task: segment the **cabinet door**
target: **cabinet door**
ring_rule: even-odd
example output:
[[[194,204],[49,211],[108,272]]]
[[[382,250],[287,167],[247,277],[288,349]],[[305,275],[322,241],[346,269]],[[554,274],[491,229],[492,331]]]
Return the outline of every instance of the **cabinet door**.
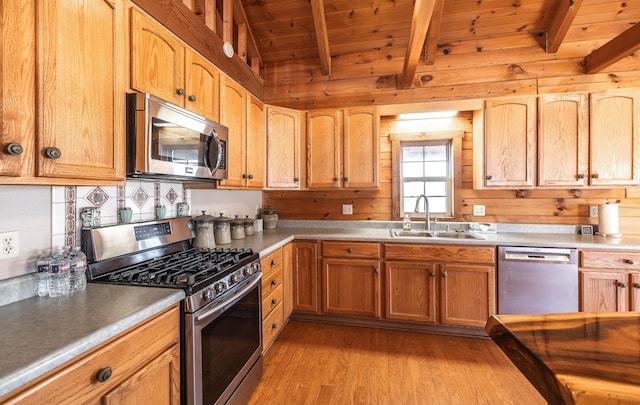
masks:
[[[293,276],[292,280],[293,296],[293,311],[298,312],[303,312],[320,313],[320,308],[318,298],[319,279],[318,274],[318,250],[316,242],[293,242],[292,249]]]
[[[580,270],[580,310],[584,312],[609,312],[626,311],[628,307],[628,276],[626,273],[617,271],[607,271],[605,268],[600,270]]]
[[[131,87],[141,92],[150,93],[160,98],[180,106],[184,106],[184,67],[185,59],[184,55],[185,49],[180,41],[159,24],[133,8],[131,8]]]
[[[245,157],[246,153],[246,111],[247,107],[246,96],[246,91],[240,86],[227,77],[221,78],[221,123],[228,128],[228,151],[227,156],[228,168],[227,172],[228,178],[219,183],[225,187],[244,187],[245,183],[246,169]]]
[[[267,188],[298,189],[300,187],[300,112],[295,110],[287,109],[279,107],[269,106],[267,112]]]
[[[591,184],[596,185],[633,185],[640,184],[639,172],[640,168],[640,91],[616,91],[614,92],[591,94],[590,115],[591,130],[590,134]]]
[[[123,35],[124,17],[124,5],[122,0],[105,0],[71,3],[58,0],[45,3],[38,1],[37,20],[37,73],[40,85],[37,103],[39,114],[37,129],[38,176],[114,180],[124,180],[125,112],[124,82],[125,56],[125,43]]]
[[[371,317],[379,318],[381,313],[380,306],[380,260],[367,260],[331,259],[322,259],[322,313]]]
[[[538,186],[583,186],[588,184],[589,132],[588,97],[583,94],[564,94],[558,95],[539,96],[538,101]]]
[[[340,178],[341,168],[340,154],[341,156],[340,144],[342,123],[341,120],[341,112],[337,110],[307,112],[307,187],[311,189],[320,188],[340,188],[342,183]]]
[[[531,187],[535,186],[536,160],[536,97],[522,97],[493,100],[487,100],[485,104],[485,126],[484,149],[485,187]]]
[[[358,108],[345,110],[344,117],[343,152],[343,187],[359,189],[366,188],[372,189],[379,188],[379,168],[380,164],[379,157],[379,117],[376,108]]]
[[[198,54],[190,50],[186,50],[185,55],[185,108],[210,119],[216,122],[219,122],[219,72],[214,65]]]
[[[428,323],[437,323],[436,304],[436,269],[434,263],[396,262],[386,262],[385,273],[385,318],[390,319]]]
[[[179,345],[175,345],[170,349],[160,355],[140,370],[102,398],[102,405],[150,404],[167,405],[176,405],[180,404],[180,350]]]
[[[284,321],[288,320],[293,310],[294,297],[293,282],[294,278],[293,263],[293,243],[289,243],[282,248],[282,254],[283,256],[282,261],[283,283],[283,303]]]
[[[496,279],[494,266],[488,266],[461,264],[442,264],[440,275],[440,319],[442,324],[473,327],[483,327],[490,316],[496,313]]]
[[[3,149],[0,153],[0,176],[17,176],[34,173],[33,160],[33,127],[35,119],[35,2],[24,0],[3,0],[0,4],[0,93],[0,118],[1,122],[0,133],[0,144]],[[13,154],[7,153],[6,146],[15,143]],[[22,153],[17,153],[18,147],[22,149]]]
[[[630,287],[629,285],[630,293],[630,308],[629,306],[630,311],[640,311],[640,274],[635,273],[630,275]]]
[[[248,95],[247,114],[246,153],[246,169],[245,173],[246,179],[246,186],[249,188],[261,189],[265,186],[264,177],[265,151],[265,117],[264,104],[253,96]]]

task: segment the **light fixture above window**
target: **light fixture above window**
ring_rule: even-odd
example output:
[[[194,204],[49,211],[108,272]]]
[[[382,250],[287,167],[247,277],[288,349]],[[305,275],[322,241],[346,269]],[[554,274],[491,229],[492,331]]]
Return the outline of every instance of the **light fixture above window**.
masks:
[[[427,119],[448,118],[455,117],[458,113],[458,111],[452,111],[440,111],[430,112],[408,113],[403,113],[399,114],[398,118],[402,120],[419,119]]]

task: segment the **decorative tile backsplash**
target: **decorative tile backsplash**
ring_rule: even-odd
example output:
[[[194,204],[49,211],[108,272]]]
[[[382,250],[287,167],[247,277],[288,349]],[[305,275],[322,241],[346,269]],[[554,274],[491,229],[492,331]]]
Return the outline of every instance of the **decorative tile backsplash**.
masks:
[[[181,183],[169,183],[134,180],[128,180],[125,186],[52,186],[52,247],[74,246],[79,245],[82,222],[80,216],[84,208],[99,208],[99,220],[101,225],[117,224],[119,220],[118,210],[127,207],[132,209],[132,222],[138,221],[151,220],[155,218],[155,207],[165,206],[167,217],[174,217],[178,215],[178,203],[185,203],[191,206],[191,190],[184,189]]]

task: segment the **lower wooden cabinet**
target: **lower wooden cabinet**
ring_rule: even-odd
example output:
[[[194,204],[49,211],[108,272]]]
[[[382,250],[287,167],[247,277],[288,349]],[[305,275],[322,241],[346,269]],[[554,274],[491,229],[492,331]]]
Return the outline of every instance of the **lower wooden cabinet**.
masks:
[[[262,277],[262,288],[263,352],[264,354],[268,350],[284,325],[283,284],[283,259],[282,248],[278,248],[261,259]]]
[[[180,401],[180,312],[177,304],[152,319],[128,331],[54,371],[44,378],[36,381],[8,397],[0,399],[3,404],[165,404],[179,405]],[[110,376],[101,383],[99,379],[106,376],[110,371]]]
[[[381,314],[380,297],[380,269],[381,265],[379,260],[360,260],[337,258],[322,258],[322,312],[328,314],[360,316],[379,318]]]
[[[419,262],[399,262],[393,261],[385,263],[385,318],[394,320],[433,323],[437,323],[436,304],[436,284],[437,267],[435,263]]]
[[[292,267],[293,311],[307,313],[320,313],[320,306],[318,298],[318,285],[319,281],[318,272],[318,243],[315,241],[294,241],[292,244]]]
[[[589,312],[609,312],[640,311],[640,252],[619,252],[582,250],[580,254],[580,279],[579,284],[580,292],[579,296],[580,306],[580,311]]]

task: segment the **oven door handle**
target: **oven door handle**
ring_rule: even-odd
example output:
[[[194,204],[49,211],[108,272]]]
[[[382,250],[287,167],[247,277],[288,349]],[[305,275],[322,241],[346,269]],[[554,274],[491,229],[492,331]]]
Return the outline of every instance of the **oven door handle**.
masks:
[[[237,301],[243,297],[257,285],[261,282],[261,272],[259,277],[258,277],[250,283],[245,286],[242,290],[234,295],[232,301],[226,300],[221,303],[202,313],[195,316],[195,322],[197,323],[204,320],[209,317],[218,313],[222,311],[236,303]]]

